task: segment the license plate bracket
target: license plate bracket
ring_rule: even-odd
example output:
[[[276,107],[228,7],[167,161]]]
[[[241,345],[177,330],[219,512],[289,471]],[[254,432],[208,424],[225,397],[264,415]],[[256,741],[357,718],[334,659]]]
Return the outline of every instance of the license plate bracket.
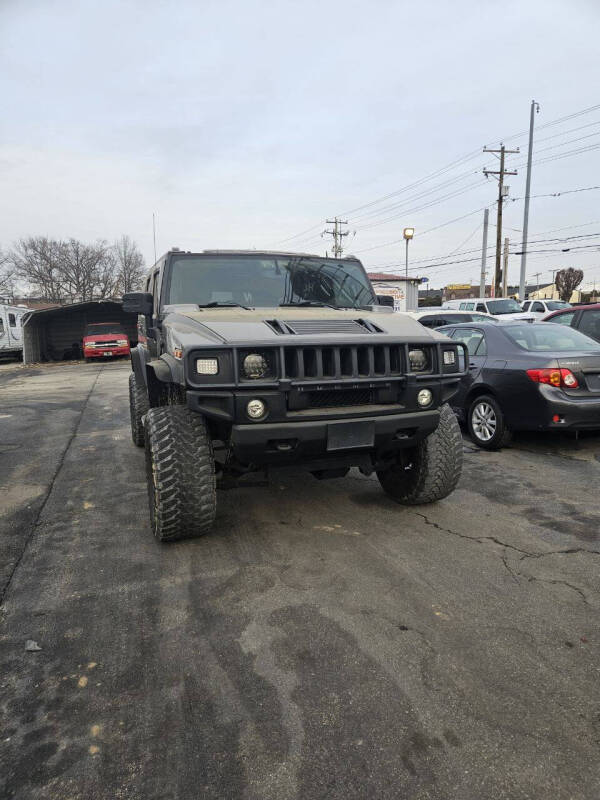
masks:
[[[375,435],[375,425],[373,421],[369,420],[362,421],[354,421],[334,423],[327,424],[327,450],[331,451],[360,448],[373,447]]]

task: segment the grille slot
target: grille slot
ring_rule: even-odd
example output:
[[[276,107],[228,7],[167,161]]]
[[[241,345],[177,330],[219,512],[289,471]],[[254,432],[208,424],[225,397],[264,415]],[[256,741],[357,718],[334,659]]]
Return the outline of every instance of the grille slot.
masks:
[[[366,389],[342,389],[338,390],[307,392],[308,408],[321,408],[351,406],[368,405],[374,403],[374,394],[372,390]]]
[[[315,346],[299,347],[286,347],[284,355],[285,377],[298,381],[349,378],[371,378],[401,375],[405,371],[404,362],[404,345],[397,345],[378,344],[374,345]]]

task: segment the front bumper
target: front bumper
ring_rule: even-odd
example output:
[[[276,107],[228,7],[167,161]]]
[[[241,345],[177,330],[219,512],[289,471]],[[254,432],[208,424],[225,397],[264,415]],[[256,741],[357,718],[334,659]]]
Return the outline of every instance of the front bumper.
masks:
[[[109,347],[104,350],[104,349],[96,347],[92,348],[84,348],[84,358],[103,358],[107,352],[111,355],[105,357],[126,356],[130,356],[130,349],[127,345],[122,347],[111,348]]]
[[[232,425],[231,442],[234,454],[239,462],[261,464],[290,463],[332,459],[342,457],[351,462],[355,453],[370,454],[376,461],[379,454],[408,446],[424,438],[436,429],[439,419],[439,410],[434,410],[379,416],[365,416],[342,420],[351,427],[371,423],[374,432],[372,446],[338,449],[332,449],[330,431],[332,425],[340,423],[339,419],[316,420],[285,423],[267,423]]]

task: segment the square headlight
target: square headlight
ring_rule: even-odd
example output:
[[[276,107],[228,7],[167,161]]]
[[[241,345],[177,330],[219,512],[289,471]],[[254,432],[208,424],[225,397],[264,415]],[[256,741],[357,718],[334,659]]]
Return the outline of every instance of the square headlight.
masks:
[[[217,358],[200,358],[196,360],[196,370],[198,374],[205,375],[214,375],[218,374],[219,370],[219,364]]]

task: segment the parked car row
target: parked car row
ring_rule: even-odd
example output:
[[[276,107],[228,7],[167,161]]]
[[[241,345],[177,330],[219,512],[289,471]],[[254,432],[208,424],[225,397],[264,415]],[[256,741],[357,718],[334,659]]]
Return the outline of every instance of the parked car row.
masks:
[[[600,303],[575,307],[570,306],[565,309],[555,311],[544,318],[542,321],[556,323],[571,327],[600,342]]]

